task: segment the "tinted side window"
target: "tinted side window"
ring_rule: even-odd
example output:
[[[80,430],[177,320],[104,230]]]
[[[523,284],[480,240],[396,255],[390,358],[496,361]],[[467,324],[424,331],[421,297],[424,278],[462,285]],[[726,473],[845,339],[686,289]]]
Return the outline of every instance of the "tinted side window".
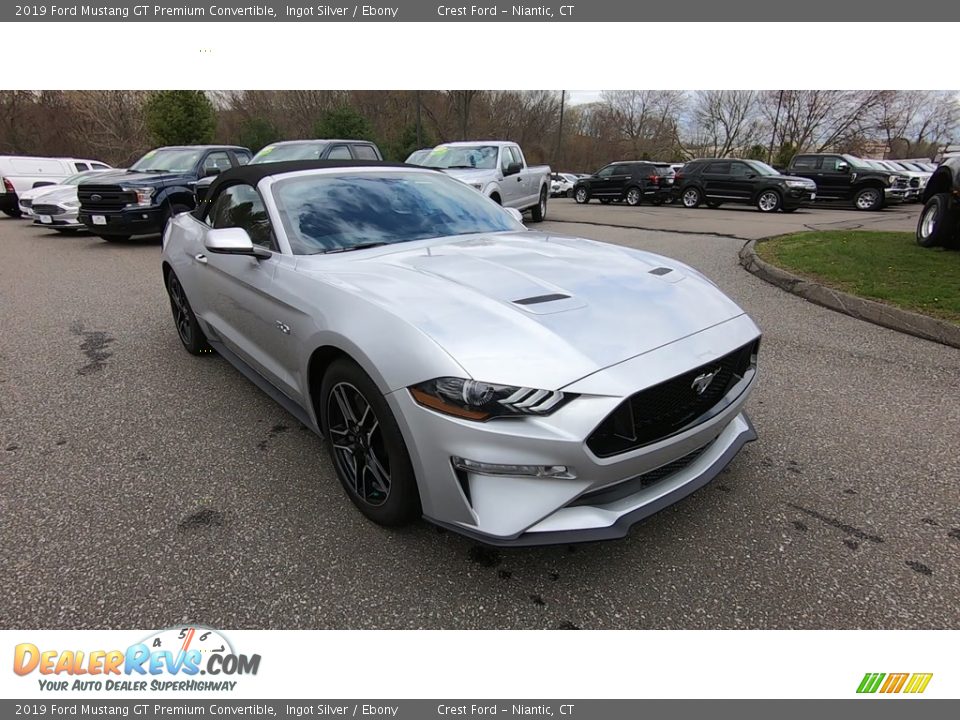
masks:
[[[77,172],[81,172],[86,171],[90,168],[89,167],[87,163],[83,163],[77,162],[75,165]]]
[[[705,172],[713,174],[729,174],[731,162],[712,162],[706,167]]]
[[[742,178],[757,174],[754,170],[744,163],[735,162],[731,163],[730,174],[734,177]]]
[[[211,152],[204,160],[202,168],[204,174],[214,170],[218,172],[228,169],[232,166],[228,154],[223,151]]]
[[[371,160],[378,160],[380,159],[375,149],[369,145],[354,145],[353,147],[355,155],[358,159]]]
[[[214,202],[209,213],[208,222],[214,229],[236,227],[246,229],[253,243],[272,250],[275,249],[273,241],[271,225],[263,201],[256,189],[247,184],[237,184],[224,189]]]
[[[344,145],[335,145],[330,151],[326,159],[352,159],[352,156],[348,147]]]
[[[818,158],[815,156],[797,156],[794,161],[792,167],[799,170],[813,170],[817,168],[818,162]]]
[[[235,152],[235,156],[239,166],[247,165],[251,159],[251,155],[245,152],[239,151]]]
[[[502,150],[501,155],[501,167],[502,171],[506,171],[507,167],[511,164],[520,162],[518,157],[516,155],[513,148],[509,146],[505,146]]]
[[[841,157],[835,156],[822,157],[821,170],[825,172],[838,172],[838,167],[840,164],[845,162]]]
[[[597,176],[605,178],[611,176],[614,172],[616,166],[608,165],[596,173]]]

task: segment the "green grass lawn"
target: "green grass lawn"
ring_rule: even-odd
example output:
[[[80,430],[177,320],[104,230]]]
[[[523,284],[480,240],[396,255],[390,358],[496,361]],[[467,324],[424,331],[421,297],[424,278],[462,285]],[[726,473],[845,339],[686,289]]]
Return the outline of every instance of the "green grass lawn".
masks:
[[[921,248],[916,244],[913,233],[857,231],[801,232],[757,243],[756,247],[759,257],[772,264],[846,292],[960,324],[960,252]]]

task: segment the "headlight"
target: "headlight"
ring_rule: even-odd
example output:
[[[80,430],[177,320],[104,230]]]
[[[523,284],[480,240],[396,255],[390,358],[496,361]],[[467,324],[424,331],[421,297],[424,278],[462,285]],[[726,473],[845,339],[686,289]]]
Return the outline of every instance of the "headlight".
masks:
[[[423,406],[460,418],[478,421],[485,421],[493,417],[542,416],[553,412],[575,396],[561,392],[522,387],[501,385],[453,377],[441,377],[412,386],[409,390],[414,399]]]
[[[892,185],[896,183],[899,180],[899,176],[895,175],[890,175],[888,178],[888,182]]]
[[[811,189],[816,187],[815,183],[811,183],[807,181],[799,180],[789,180],[785,181],[786,187],[796,188],[811,188]]]
[[[152,203],[152,198],[155,192],[155,188],[143,187],[138,187],[136,188],[122,188],[128,192],[134,192],[137,198],[136,205],[141,206],[150,206]]]
[[[63,207],[72,209],[79,208],[80,204],[78,200],[74,201],[67,201],[62,203]]]

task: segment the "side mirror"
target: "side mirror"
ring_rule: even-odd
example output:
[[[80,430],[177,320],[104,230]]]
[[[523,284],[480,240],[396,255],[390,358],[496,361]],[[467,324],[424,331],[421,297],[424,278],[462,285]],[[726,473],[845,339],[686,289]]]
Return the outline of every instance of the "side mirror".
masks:
[[[259,258],[266,258],[271,257],[270,251],[254,245],[246,230],[234,227],[228,228],[214,229],[207,231],[204,243],[206,249],[212,253],[249,256]]]
[[[504,171],[504,176],[509,176],[517,174],[523,169],[521,163],[515,162],[509,164]]]
[[[849,171],[850,167],[848,163],[842,162],[836,165],[837,172],[845,173]]]
[[[523,215],[520,211],[515,208],[509,208],[503,208],[511,217],[517,221],[522,223],[523,219]]]
[[[206,177],[212,177],[220,174],[221,168],[216,167],[205,168],[203,176]]]

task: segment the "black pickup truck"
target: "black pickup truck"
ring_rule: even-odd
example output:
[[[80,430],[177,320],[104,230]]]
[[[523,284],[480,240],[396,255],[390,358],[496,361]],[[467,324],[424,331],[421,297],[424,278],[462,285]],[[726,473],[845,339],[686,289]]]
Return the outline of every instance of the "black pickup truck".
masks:
[[[923,196],[924,208],[919,219],[916,234],[917,243],[923,247],[942,246],[953,249],[960,249],[960,156],[946,158],[937,168],[927,183]]]
[[[165,147],[151,150],[126,171],[106,172],[98,174],[94,182],[83,183],[77,188],[80,203],[79,220],[93,233],[108,241],[124,241],[135,235],[149,235],[162,233],[169,218],[181,212],[192,210],[196,206],[195,186],[200,179],[218,174],[224,170],[245,164],[251,160],[250,150],[237,146],[203,146]]]
[[[808,153],[795,156],[783,174],[811,179],[817,184],[816,202],[839,202],[851,204],[855,209],[871,211],[880,210],[888,203],[903,202],[906,198],[909,188],[909,180],[906,176],[880,170],[853,156],[844,154],[822,154]]]

